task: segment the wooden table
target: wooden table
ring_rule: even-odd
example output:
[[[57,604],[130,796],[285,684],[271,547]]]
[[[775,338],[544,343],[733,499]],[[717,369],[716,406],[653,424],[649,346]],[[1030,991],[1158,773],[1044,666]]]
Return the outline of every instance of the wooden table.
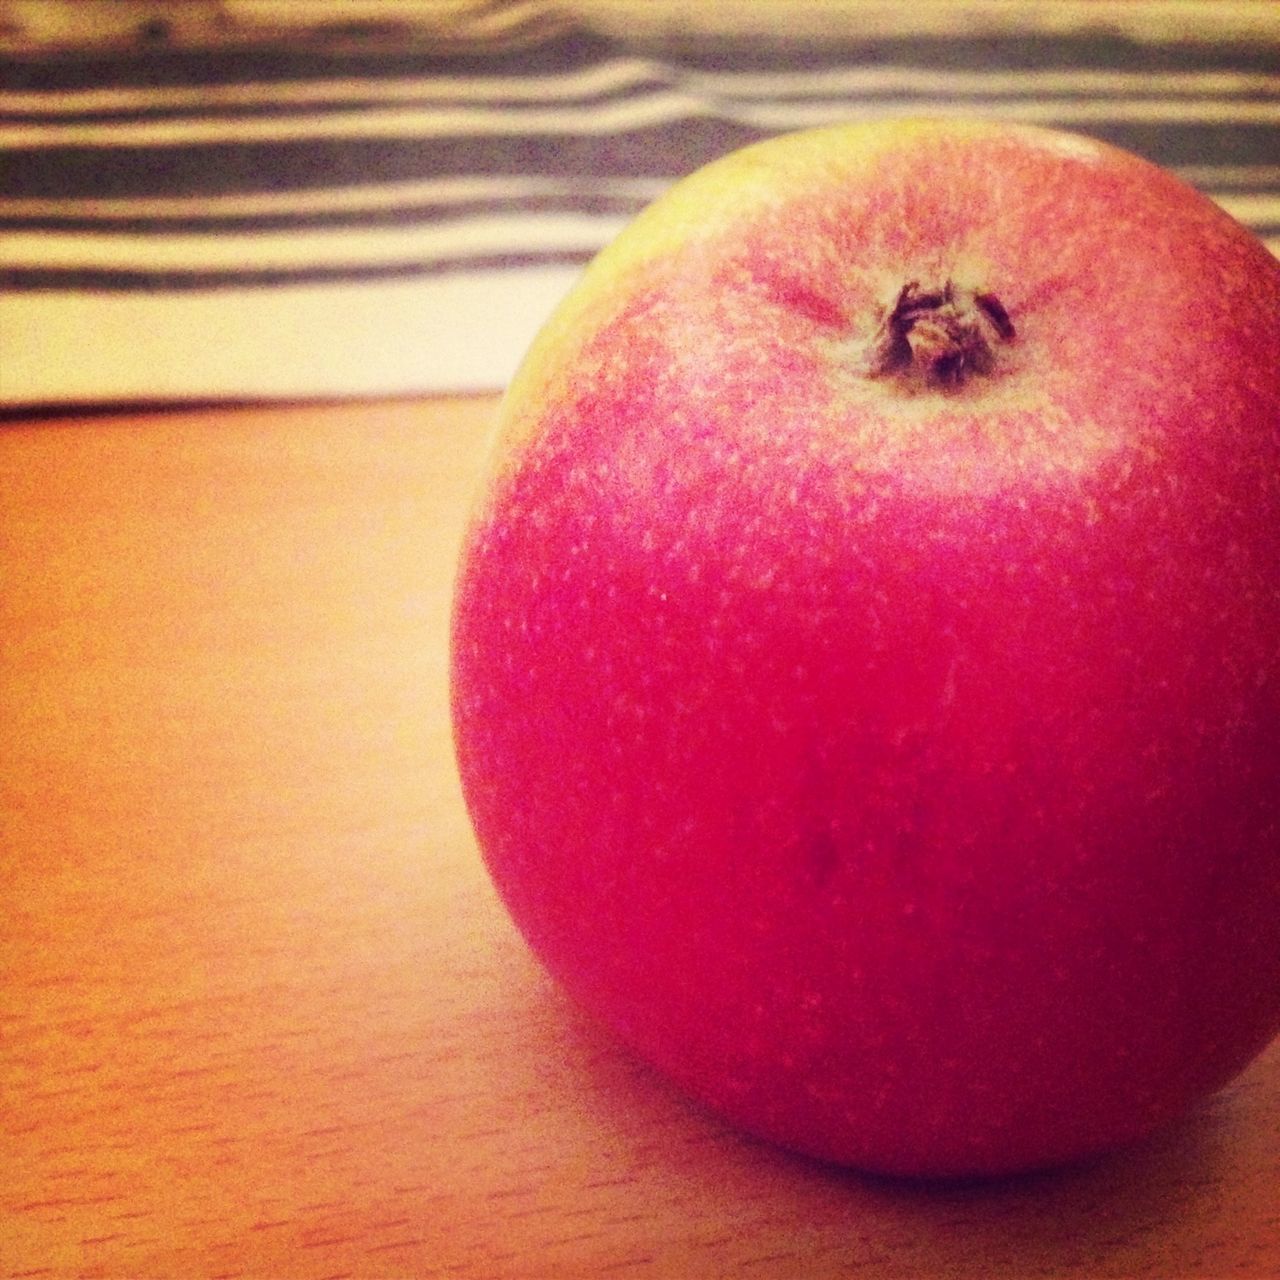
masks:
[[[0,956],[0,1276],[640,1276],[1253,1277],[1280,1275],[1280,1045],[1202,1111],[1141,1149],[1054,1176],[963,1186],[901,1185],[825,1168],[740,1138],[671,1092],[571,1009],[530,959],[487,884],[459,797],[446,715],[446,622],[454,554],[494,402],[483,398],[345,406],[210,410],[0,423],[0,853],[5,881]]]

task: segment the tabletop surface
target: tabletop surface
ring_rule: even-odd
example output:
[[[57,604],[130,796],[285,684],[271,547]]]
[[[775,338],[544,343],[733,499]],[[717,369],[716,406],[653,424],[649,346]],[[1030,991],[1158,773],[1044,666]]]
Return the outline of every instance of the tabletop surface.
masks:
[[[1280,1043],[1217,1099],[1147,1144],[1084,1168],[992,1183],[914,1186],[833,1170],[742,1138],[676,1095],[570,1007],[530,958],[488,884],[464,812],[451,752],[446,691],[446,623],[456,545],[484,451],[491,397],[266,408],[0,422],[0,849],[5,881],[0,952],[0,1276],[632,1276],[1260,1277],[1280,1274]]]

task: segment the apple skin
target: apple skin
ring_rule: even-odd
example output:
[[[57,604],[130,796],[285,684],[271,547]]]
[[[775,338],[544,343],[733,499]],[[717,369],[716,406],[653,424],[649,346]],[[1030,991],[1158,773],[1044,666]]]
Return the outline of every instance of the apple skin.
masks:
[[[868,1170],[918,1176],[997,1174],[1076,1160],[1139,1139],[1232,1079],[1280,1031],[1280,263],[1208,200],[1135,156],[1068,134],[970,121],[842,126],[775,139],[716,162],[665,195],[597,259],[535,344],[504,400],[495,452],[461,555],[452,632],[452,708],[463,789],[487,867],[514,920],[551,974],[641,1056],[734,1124],[795,1150]],[[946,279],[997,295],[1014,326],[988,371],[950,386],[868,371],[867,354],[897,289]]]

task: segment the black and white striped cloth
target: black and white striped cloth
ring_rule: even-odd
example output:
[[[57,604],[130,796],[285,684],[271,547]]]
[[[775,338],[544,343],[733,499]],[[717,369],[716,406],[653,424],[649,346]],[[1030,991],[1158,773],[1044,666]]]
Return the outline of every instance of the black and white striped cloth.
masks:
[[[472,22],[271,28],[226,33],[217,42],[0,50],[0,404],[361,396],[500,388],[533,334],[591,255],[673,180],[729,149],[780,131],[850,118],[967,114],[1063,126],[1115,142],[1183,174],[1280,252],[1280,6],[1228,6],[1249,19],[1244,29],[1141,21],[1170,6],[1136,6],[1117,27],[1117,6],[1091,5],[1074,25],[1046,6],[1008,7],[950,5],[946,29],[863,23],[859,4],[797,7],[809,20],[769,31],[760,20],[676,22],[628,21],[625,6],[607,6],[607,20],[528,1],[475,7]]]

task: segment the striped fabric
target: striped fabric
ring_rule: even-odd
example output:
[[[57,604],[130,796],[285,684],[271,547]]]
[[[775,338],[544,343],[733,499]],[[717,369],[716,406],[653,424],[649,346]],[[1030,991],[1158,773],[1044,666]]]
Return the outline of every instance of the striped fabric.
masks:
[[[472,8],[469,20],[361,28],[299,25],[221,31],[215,43],[116,44],[66,51],[13,47],[0,56],[0,404],[399,394],[499,388],[536,329],[591,255],[673,180],[729,149],[780,131],[850,118],[969,114],[1069,127],[1125,146],[1183,174],[1280,252],[1280,5],[1246,29],[1192,30],[1162,21],[1115,23],[1113,6],[1074,6],[1071,25],[1016,7],[943,29],[864,23],[859,5],[796,6],[797,23],[768,29],[760,20],[687,23],[628,20],[625,5],[577,13],[529,2]]]

